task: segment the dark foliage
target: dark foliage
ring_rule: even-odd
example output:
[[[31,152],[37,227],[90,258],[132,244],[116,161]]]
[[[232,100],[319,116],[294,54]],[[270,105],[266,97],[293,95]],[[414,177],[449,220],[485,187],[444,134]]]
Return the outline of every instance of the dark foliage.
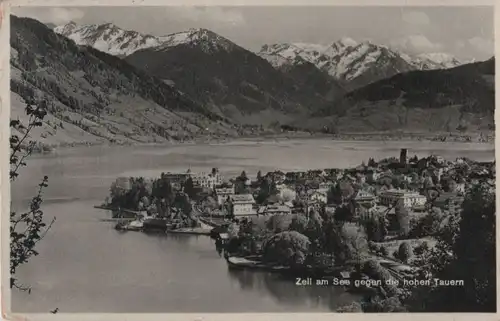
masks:
[[[310,106],[318,106],[326,102],[326,97],[318,93],[316,86],[321,83],[327,94],[326,87],[330,87],[333,93],[336,87],[333,79],[325,78],[323,74],[309,76],[315,79],[307,78],[303,81],[310,86],[301,86],[296,84],[298,74],[290,70],[290,76],[277,70],[261,57],[230,42],[228,50],[213,50],[208,52],[200,46],[188,44],[184,44],[163,50],[149,49],[140,50],[126,57],[126,61],[139,68],[162,79],[170,79],[174,81],[179,89],[200,101],[207,102],[214,102],[218,105],[234,105],[243,113],[250,113],[270,108],[288,113],[308,111]],[[209,37],[216,37],[212,32],[207,31]]]
[[[19,289],[25,291],[31,292],[31,287],[20,284],[15,275],[19,266],[28,262],[31,257],[38,255],[38,253],[35,249],[37,244],[42,240],[54,222],[55,218],[48,224],[44,221],[44,213],[41,208],[42,202],[42,192],[44,188],[48,186],[48,177],[44,176],[40,184],[37,193],[32,199],[28,211],[21,213],[10,211],[10,287]],[[35,107],[28,102],[25,111],[29,119],[28,124],[24,125],[18,120],[10,120],[10,129],[16,129],[22,135],[11,134],[10,139],[10,155],[9,159],[10,167],[10,179],[11,183],[15,181],[19,174],[20,169],[27,165],[26,160],[32,153],[36,145],[36,141],[28,141],[30,133],[34,128],[41,126],[43,120],[46,115],[46,110],[38,106]]]
[[[485,62],[474,63],[444,70],[411,71],[399,74],[387,79],[381,80],[350,93],[346,97],[354,102],[361,100],[377,101],[384,100],[395,100],[402,96],[408,101],[407,106],[426,108],[438,108],[451,105],[460,104],[464,105],[463,111],[475,113],[492,113],[494,109],[494,86],[483,76],[494,75],[494,58]]]

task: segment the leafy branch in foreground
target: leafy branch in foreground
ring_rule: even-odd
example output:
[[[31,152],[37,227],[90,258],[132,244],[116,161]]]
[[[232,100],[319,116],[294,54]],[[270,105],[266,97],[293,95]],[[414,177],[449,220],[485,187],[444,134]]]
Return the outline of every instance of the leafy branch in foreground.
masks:
[[[44,214],[41,209],[43,189],[48,186],[48,177],[44,176],[41,183],[39,184],[37,193],[32,199],[28,210],[22,213],[11,211],[10,216],[10,248],[11,252],[10,261],[10,271],[11,275],[10,284],[10,288],[16,288],[23,291],[31,291],[30,287],[20,284],[15,276],[18,267],[27,262],[33,256],[39,255],[35,247],[40,240],[42,240],[56,219],[54,217],[48,225],[44,221]],[[10,120],[10,126],[11,130],[10,145],[10,181],[13,182],[19,175],[19,171],[21,167],[26,166],[26,160],[33,152],[36,146],[36,142],[29,139],[30,133],[34,128],[42,126],[43,120],[47,113],[45,109],[38,106],[34,108],[31,103],[28,103],[25,110],[28,117],[29,115],[28,125],[24,126],[20,120]]]

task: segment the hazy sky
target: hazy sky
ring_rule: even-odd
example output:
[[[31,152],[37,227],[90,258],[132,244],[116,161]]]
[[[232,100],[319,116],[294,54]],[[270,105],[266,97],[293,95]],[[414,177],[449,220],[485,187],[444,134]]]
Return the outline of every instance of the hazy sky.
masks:
[[[344,7],[189,7],[143,7],[139,8],[115,7],[33,7],[13,8],[12,13],[19,16],[26,16],[60,25],[72,20],[80,24],[112,22],[122,28],[159,36],[192,28],[206,28],[212,30],[246,48],[252,50],[258,50],[264,44],[287,42],[304,42],[329,44],[343,37],[349,37],[359,41],[366,40],[400,49],[409,53],[438,52],[450,53],[461,59],[472,59],[483,60],[491,57],[494,52],[494,7],[407,7]]]

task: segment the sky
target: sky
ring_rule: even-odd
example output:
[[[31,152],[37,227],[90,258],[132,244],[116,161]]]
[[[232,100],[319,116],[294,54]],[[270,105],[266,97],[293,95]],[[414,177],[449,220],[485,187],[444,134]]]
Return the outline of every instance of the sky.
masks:
[[[251,7],[247,6],[231,7],[201,7],[189,6],[165,7],[20,7],[11,9],[14,15],[34,18],[43,22],[59,25],[73,21],[79,24],[107,23],[111,22],[124,29],[160,36],[193,28],[207,28],[250,50],[257,51],[265,44],[299,42],[323,44],[329,44],[344,37],[349,37],[359,42],[367,40],[377,44],[385,45],[411,54],[441,52],[450,54],[462,60],[485,60],[494,55],[494,11],[492,6],[418,7],[401,6],[397,7],[340,6],[320,7],[315,6],[305,7]]]

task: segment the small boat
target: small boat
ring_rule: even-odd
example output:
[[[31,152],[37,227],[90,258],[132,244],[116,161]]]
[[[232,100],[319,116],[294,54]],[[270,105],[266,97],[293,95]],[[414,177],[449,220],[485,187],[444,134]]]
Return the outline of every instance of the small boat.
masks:
[[[210,230],[202,228],[179,228],[175,229],[167,228],[166,233],[179,234],[199,235],[210,235]]]
[[[139,220],[136,220],[131,222],[126,225],[127,230],[132,230],[137,231],[142,230],[143,226],[143,221]]]
[[[272,272],[278,272],[287,271],[291,269],[286,266],[281,266],[271,265],[264,263],[259,260],[252,260],[242,257],[228,256],[226,259],[229,268],[236,269],[251,269],[267,271]]]
[[[123,222],[136,220],[133,218],[102,218],[98,220],[102,222]]]
[[[131,222],[120,222],[115,225],[115,229],[125,231],[141,231],[143,228],[143,222],[139,220],[135,220]]]

